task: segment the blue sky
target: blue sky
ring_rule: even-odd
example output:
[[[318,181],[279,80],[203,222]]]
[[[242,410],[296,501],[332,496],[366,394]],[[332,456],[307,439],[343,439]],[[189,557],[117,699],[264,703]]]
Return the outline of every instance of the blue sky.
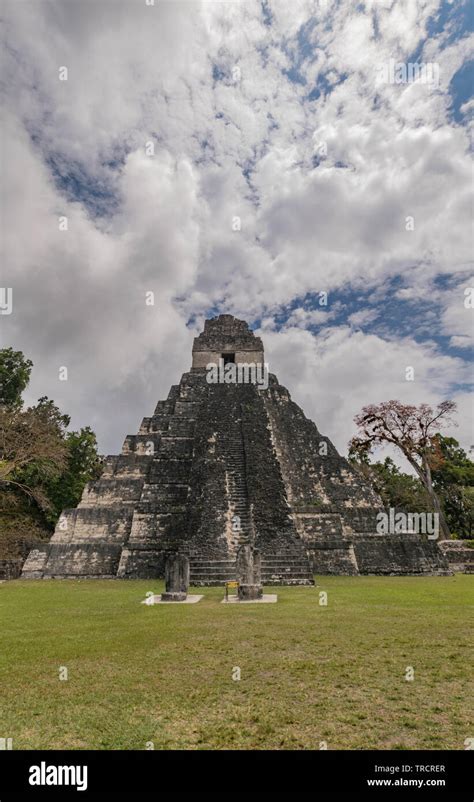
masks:
[[[14,289],[14,312],[4,319],[5,338],[35,361],[30,400],[46,393],[72,415],[74,426],[92,424],[103,449],[112,453],[189,366],[192,340],[207,317],[224,311],[246,319],[263,337],[270,368],[343,453],[361,405],[394,397],[417,404],[454,396],[459,408],[459,437],[467,448],[473,440],[470,407],[473,312],[464,293],[472,285],[472,4],[461,0],[403,0],[259,2],[231,3],[161,2],[150,8],[141,2],[7,2],[6,108],[5,243],[6,284]],[[388,63],[435,65],[439,81],[393,84],[382,77]],[[58,381],[59,366],[70,366],[68,382]],[[415,382],[405,381],[406,366],[415,365]],[[68,217],[67,231],[58,231],[59,216]],[[148,291],[155,292],[155,306],[144,305]],[[68,81],[59,81],[58,70],[68,68]],[[328,306],[319,305],[319,292],[327,292]]]

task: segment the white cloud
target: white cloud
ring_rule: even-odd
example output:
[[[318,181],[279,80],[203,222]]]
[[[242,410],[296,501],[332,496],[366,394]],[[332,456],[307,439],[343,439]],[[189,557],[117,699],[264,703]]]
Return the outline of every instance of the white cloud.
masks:
[[[472,346],[474,342],[474,276],[467,280],[461,281],[460,283],[444,293],[444,309],[441,320],[441,329],[443,333],[452,335],[451,342],[459,347],[463,347]]]
[[[395,399],[405,403],[418,404],[424,402],[436,406],[440,398],[449,397],[458,403],[458,427],[451,432],[467,450],[473,441],[472,405],[466,392],[452,391],[452,383],[472,378],[469,369],[460,359],[441,355],[434,346],[422,345],[409,338],[399,341],[387,341],[375,335],[351,331],[350,327],[342,326],[326,330],[316,336],[293,327],[276,333],[263,329],[261,333],[266,347],[266,356],[270,369],[289,390],[293,398],[315,422],[322,432],[330,437],[340,452],[347,453],[347,444],[356,430],[352,419],[365,405]],[[414,367],[414,381],[406,381],[406,367]],[[404,464],[398,455],[398,463]]]
[[[348,318],[348,322],[352,325],[356,327],[362,327],[372,322],[378,318],[380,313],[376,310],[367,309],[351,314]]]
[[[470,257],[470,171],[468,130],[450,122],[447,86],[469,51],[467,39],[447,43],[441,34],[424,45],[423,57],[441,63],[442,87],[376,85],[376,67],[390,59],[407,59],[425,38],[428,18],[441,8],[439,0],[366,0],[364,15],[350,2],[316,4],[311,0],[269,4],[273,24],[265,26],[260,3],[158,3],[151,7],[142,2],[6,2],[8,51],[4,60],[9,109],[6,131],[3,227],[7,285],[14,287],[15,313],[4,320],[7,339],[35,361],[30,399],[46,392],[73,415],[73,425],[93,423],[104,448],[113,450],[189,365],[192,334],[184,324],[194,314],[197,328],[209,307],[264,321],[265,339],[309,414],[344,447],[357,406],[393,391],[433,402],[453,383],[466,381],[464,362],[439,354],[433,345],[376,338],[343,327],[331,328],[337,309],[295,307],[284,331],[276,333],[273,313],[307,294],[356,287],[373,291],[372,303],[381,303],[392,276],[403,275],[399,298],[441,306],[439,329],[459,347],[472,332],[472,310],[464,310],[457,286],[441,289],[434,282],[439,274],[465,273]],[[411,389],[397,377],[409,358],[416,362],[417,381]],[[349,323],[356,328],[374,320],[379,309],[352,311]],[[311,102],[307,97],[324,75],[333,91]],[[70,365],[69,382],[57,382],[58,365]],[[313,160],[322,141],[328,150],[318,167]],[[316,340],[304,329],[314,324],[325,327]],[[58,215],[69,217],[68,232],[58,232]],[[296,344],[305,364],[289,364]],[[145,307],[144,293],[154,291],[156,307]],[[58,67],[68,66],[68,82],[59,82]],[[296,65],[306,85],[287,76]],[[145,156],[145,142],[155,142],[155,156]],[[58,170],[71,192],[58,190]],[[103,203],[108,214],[95,216],[94,205]],[[414,217],[414,231],[406,230],[408,217]],[[223,78],[213,81],[213,64]]]

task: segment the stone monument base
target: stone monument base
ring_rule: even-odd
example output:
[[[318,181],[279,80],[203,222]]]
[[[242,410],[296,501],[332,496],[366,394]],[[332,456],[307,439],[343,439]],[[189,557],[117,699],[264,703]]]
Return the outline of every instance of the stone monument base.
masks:
[[[263,594],[261,597],[252,599],[241,599],[236,595],[230,595],[227,599],[223,598],[222,603],[227,604],[231,603],[238,604],[253,604],[257,603],[261,604],[272,603],[276,603],[278,598],[276,594]]]
[[[185,601],[187,597],[187,593],[183,592],[165,592],[161,594],[161,601],[173,601],[180,602]]]
[[[238,599],[241,601],[248,601],[257,599],[262,598],[263,594],[263,589],[261,585],[253,584],[239,584],[238,591]]]
[[[193,604],[199,602],[203,597],[203,595],[199,595],[187,594],[185,599],[179,600],[171,600],[162,598],[167,594],[160,594],[147,597],[146,599],[142,601],[142,604],[150,605],[161,604]]]

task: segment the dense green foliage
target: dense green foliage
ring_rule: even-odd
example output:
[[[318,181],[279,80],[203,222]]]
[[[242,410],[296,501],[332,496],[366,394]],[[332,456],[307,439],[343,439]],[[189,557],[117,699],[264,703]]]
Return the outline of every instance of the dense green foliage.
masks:
[[[383,463],[379,462],[370,465],[369,473],[376,489],[382,497],[384,506],[402,510],[407,509],[413,512],[421,512],[430,510],[430,503],[422,484],[417,477],[403,473],[395,464],[391,458],[387,457]]]
[[[9,348],[0,352],[0,373],[3,388],[0,406],[0,558],[24,557],[30,548],[39,540],[49,538],[62,509],[77,506],[85,484],[100,475],[100,463],[95,435],[89,427],[73,432],[67,431],[70,421],[69,416],[62,413],[52,400],[45,397],[40,398],[36,405],[25,408],[20,395],[27,385],[32,365],[22,354]]]
[[[474,530],[474,463],[460,446],[457,440],[451,437],[443,437],[438,435],[434,438],[433,447],[433,465],[432,470],[433,484],[442,501],[451,531],[460,537],[472,537]]]
[[[474,530],[474,464],[455,439],[437,434],[433,439],[431,459],[433,486],[441,502],[444,513],[453,537],[468,538],[472,537]],[[353,456],[351,462],[372,483],[382,499],[384,506],[412,512],[427,512],[431,509],[430,500],[421,481],[416,476],[407,474],[400,470],[389,456],[382,462],[370,463],[367,456],[357,458]]]
[[[14,352],[12,348],[0,349],[0,404],[4,404],[9,406],[21,403],[21,396],[28,384],[33,364],[30,359],[26,359],[21,351]]]
[[[76,506],[80,499],[86,483],[98,477],[102,468],[97,453],[97,443],[95,433],[88,427],[83,427],[78,431],[68,432],[65,437],[65,441],[67,448],[67,456],[65,468],[60,475],[50,480],[47,486],[47,492],[52,508],[48,516],[53,523],[57,520],[62,510]]]

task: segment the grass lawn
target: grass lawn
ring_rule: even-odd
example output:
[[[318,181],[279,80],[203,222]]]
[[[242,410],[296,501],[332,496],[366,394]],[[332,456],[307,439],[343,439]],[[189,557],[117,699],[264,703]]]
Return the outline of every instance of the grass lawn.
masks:
[[[0,584],[0,736],[13,739],[13,749],[43,748],[144,749],[153,741],[155,749],[192,749],[317,748],[326,740],[328,749],[463,749],[465,739],[474,736],[472,709],[472,633],[474,577],[461,575],[450,577],[320,577],[316,588],[277,587],[277,605],[221,605],[222,588],[203,588],[204,599],[196,605],[140,605],[147,591],[161,592],[164,584],[158,581],[13,581]],[[319,606],[319,591],[328,592],[328,606]],[[241,681],[232,680],[233,667],[241,667]],[[68,680],[59,680],[60,666],[68,668]],[[414,681],[405,680],[407,666],[414,668]]]

